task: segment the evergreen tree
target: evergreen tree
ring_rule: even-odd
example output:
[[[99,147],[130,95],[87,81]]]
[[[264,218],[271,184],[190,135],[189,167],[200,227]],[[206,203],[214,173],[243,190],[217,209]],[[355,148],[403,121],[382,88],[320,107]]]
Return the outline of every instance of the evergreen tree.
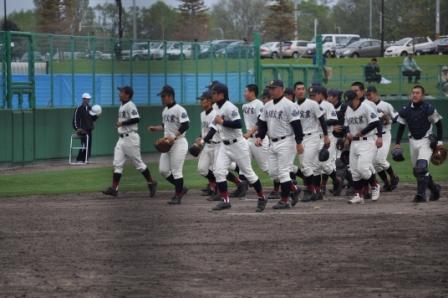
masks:
[[[197,40],[205,39],[208,35],[209,23],[208,8],[204,5],[204,1],[200,0],[177,0],[180,2],[178,7],[179,15],[179,19],[177,32],[176,37],[183,40],[192,40],[199,39]]]
[[[294,35],[295,27],[293,4],[291,0],[274,0],[269,7],[269,12],[263,23],[263,35],[265,40],[282,41],[292,39]]]

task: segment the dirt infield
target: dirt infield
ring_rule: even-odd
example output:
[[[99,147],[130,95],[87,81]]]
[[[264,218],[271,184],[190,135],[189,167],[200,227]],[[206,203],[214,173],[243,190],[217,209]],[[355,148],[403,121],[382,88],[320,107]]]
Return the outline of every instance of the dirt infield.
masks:
[[[439,201],[419,205],[411,203],[414,186],[408,185],[399,193],[384,195],[378,202],[355,206],[347,205],[344,199],[298,204],[295,208],[284,211],[273,211],[270,206],[263,214],[255,214],[255,199],[233,200],[232,209],[219,213],[209,211],[213,205],[193,191],[188,194],[181,206],[167,206],[168,193],[160,193],[157,198],[149,199],[145,193],[122,193],[120,198],[111,199],[99,194],[51,197],[0,199],[0,297],[15,297],[371,297],[428,297],[448,296],[448,201],[446,195]]]

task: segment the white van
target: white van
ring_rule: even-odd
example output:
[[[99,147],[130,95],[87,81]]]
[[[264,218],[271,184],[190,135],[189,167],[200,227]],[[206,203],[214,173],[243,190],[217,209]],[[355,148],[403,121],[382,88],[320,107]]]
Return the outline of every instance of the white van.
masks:
[[[355,34],[322,34],[322,36],[323,48],[322,53],[327,57],[331,56],[332,54],[338,46],[345,45],[350,41],[353,39],[359,39],[360,37],[359,35]],[[315,36],[307,46],[308,49],[306,55],[311,57],[315,50],[316,45],[315,42]]]

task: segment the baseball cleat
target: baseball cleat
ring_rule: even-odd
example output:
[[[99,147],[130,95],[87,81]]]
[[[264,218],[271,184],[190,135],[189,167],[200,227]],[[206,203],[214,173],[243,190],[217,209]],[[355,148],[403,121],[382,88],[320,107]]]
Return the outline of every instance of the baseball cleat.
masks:
[[[380,195],[380,186],[379,184],[375,185],[377,186],[371,187],[371,200],[373,201],[377,201],[379,199]]]
[[[182,192],[178,195],[176,195],[169,201],[168,202],[169,205],[176,205],[181,204],[181,201],[183,197],[188,191],[188,189],[187,188],[183,188]]]
[[[230,209],[231,207],[231,206],[230,202],[226,202],[223,201],[219,202],[216,206],[211,209],[214,211],[218,211],[226,209]]]
[[[280,198],[279,192],[278,191],[274,191],[274,190],[270,192],[267,198],[269,200],[279,200]]]
[[[219,194],[215,194],[207,198],[207,201],[222,201],[222,199],[220,195]]]
[[[426,201],[426,197],[424,195],[418,194],[414,197],[414,198],[413,202],[418,203],[425,203]]]
[[[315,201],[316,199],[316,194],[307,189],[306,189],[302,192],[304,193],[303,197],[301,201],[304,202],[308,202]]]
[[[217,193],[213,191],[214,190],[208,189],[204,191],[202,191],[201,196],[211,196]]]
[[[277,202],[273,207],[273,209],[279,210],[280,209],[288,209],[290,208],[290,204],[286,202],[285,204],[285,202],[280,200],[280,201]]]
[[[236,190],[232,193],[231,193],[230,197],[245,197],[247,193],[249,185],[248,186],[248,182],[243,180],[238,185]]]
[[[392,190],[392,185],[388,183],[386,183],[382,186],[384,187],[382,188],[384,192],[391,192]]]
[[[441,186],[438,184],[434,184],[433,190],[431,190],[430,201],[435,201],[439,200],[440,196]]]
[[[356,194],[353,198],[348,201],[349,204],[362,204],[364,203],[364,199],[357,193]]]
[[[344,195],[348,196],[352,196],[355,195],[355,192],[353,188],[352,187],[348,187],[346,190],[346,194]]]
[[[301,192],[301,188],[297,186],[297,187],[296,191],[291,193],[291,205],[294,207],[299,201],[299,196]]]
[[[265,208],[267,204],[267,199],[265,198],[258,198],[257,206],[256,208],[256,212],[260,212],[264,211]]]
[[[108,195],[115,197],[118,195],[118,191],[114,189],[111,187],[107,188],[106,190],[102,191],[103,194]]]
[[[150,197],[154,197],[154,196],[156,193],[158,183],[156,181],[152,181],[154,182],[148,183],[148,187],[150,195]]]
[[[396,176],[391,177],[391,181],[390,185],[391,183],[390,187],[391,185],[391,191],[397,188],[399,181],[399,177],[395,175]]]
[[[336,177],[336,179],[333,183],[333,196],[340,196],[343,188],[344,187],[342,182],[340,178],[338,177]]]

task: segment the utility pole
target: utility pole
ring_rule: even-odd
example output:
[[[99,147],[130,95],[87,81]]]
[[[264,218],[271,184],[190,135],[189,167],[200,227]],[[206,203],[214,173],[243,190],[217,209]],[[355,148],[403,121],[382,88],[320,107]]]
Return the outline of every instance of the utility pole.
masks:
[[[381,0],[381,23],[380,21],[381,29],[381,57],[384,57],[384,26],[384,0]]]
[[[133,24],[133,39],[134,41],[137,40],[137,33],[136,16],[137,12],[136,11],[136,0],[133,0],[132,3],[133,9],[132,7],[133,13],[132,12]]]
[[[370,0],[369,3],[369,37],[372,38],[372,0]]]
[[[298,38],[298,22],[299,4],[300,0],[294,0],[294,21],[295,25],[294,36],[297,41]]]
[[[435,39],[438,39],[440,35],[440,0],[436,0],[436,22],[435,27],[436,25],[435,32]]]
[[[4,0],[4,14],[3,27],[3,31],[7,31],[8,27],[7,29],[7,15],[6,0]]]

